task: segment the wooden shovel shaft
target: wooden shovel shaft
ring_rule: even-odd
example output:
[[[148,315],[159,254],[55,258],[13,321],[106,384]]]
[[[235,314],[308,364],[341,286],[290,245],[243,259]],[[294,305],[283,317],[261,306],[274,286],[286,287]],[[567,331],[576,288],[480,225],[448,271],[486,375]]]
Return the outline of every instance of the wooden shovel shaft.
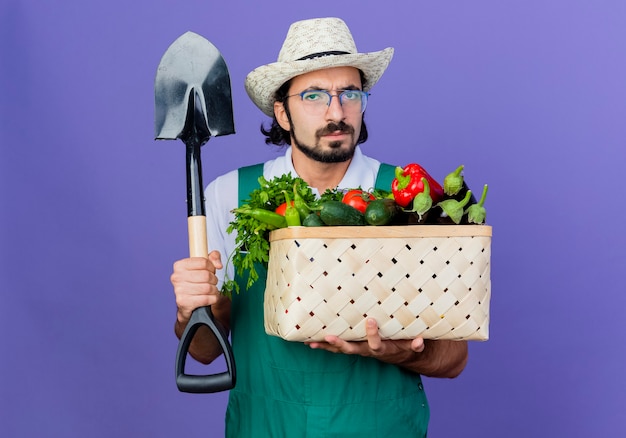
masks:
[[[201,257],[208,258],[208,250],[206,230],[206,216],[188,216],[188,223],[189,247],[190,257]]]

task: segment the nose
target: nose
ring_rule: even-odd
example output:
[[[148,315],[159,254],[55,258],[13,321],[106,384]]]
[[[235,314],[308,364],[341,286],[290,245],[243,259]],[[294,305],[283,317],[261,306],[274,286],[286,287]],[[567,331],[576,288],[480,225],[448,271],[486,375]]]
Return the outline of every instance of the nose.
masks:
[[[340,96],[337,94],[330,94],[330,100],[327,109],[326,115],[328,120],[339,121],[343,120],[345,117],[344,111],[340,101]]]

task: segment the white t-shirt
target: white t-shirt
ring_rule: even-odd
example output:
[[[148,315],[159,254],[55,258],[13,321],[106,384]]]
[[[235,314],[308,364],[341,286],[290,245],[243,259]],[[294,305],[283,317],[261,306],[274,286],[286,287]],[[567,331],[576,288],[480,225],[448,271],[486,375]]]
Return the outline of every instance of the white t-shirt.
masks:
[[[230,212],[238,206],[238,171],[234,170],[218,177],[209,184],[205,190],[205,197],[208,245],[209,251],[216,250],[220,252],[222,258],[222,262],[228,271],[229,278],[234,278],[234,270],[232,264],[227,262],[235,247],[235,233],[229,234],[225,231],[235,216]],[[357,146],[352,160],[345,174],[338,187],[344,189],[360,187],[367,190],[373,188],[380,164],[378,160],[363,155],[359,146]],[[292,150],[289,146],[282,156],[264,163],[263,174],[267,180],[286,174],[297,175],[292,162]],[[224,276],[222,271],[218,271],[219,287],[221,286]]]

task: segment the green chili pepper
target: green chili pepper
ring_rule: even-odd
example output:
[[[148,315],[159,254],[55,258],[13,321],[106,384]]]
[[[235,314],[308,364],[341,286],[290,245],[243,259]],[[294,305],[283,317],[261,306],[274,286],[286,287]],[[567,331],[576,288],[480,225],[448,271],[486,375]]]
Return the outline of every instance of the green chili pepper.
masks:
[[[486,197],[489,185],[485,184],[483,190],[482,195],[478,203],[470,205],[466,211],[468,215],[468,222],[470,223],[481,224],[485,222],[486,216],[486,209],[484,208],[484,204]]]
[[[296,181],[293,188],[294,200],[294,206],[298,212],[301,220],[302,221],[311,213],[310,209],[300,192],[299,181]]]
[[[269,229],[283,228],[287,226],[286,218],[279,214],[272,211],[260,208],[250,208],[245,206],[233,210],[233,213],[246,215],[251,217],[268,226]]]
[[[301,221],[300,214],[292,203],[290,198],[288,192],[284,190],[283,192],[286,200],[286,208],[284,217],[288,226],[301,226]]]

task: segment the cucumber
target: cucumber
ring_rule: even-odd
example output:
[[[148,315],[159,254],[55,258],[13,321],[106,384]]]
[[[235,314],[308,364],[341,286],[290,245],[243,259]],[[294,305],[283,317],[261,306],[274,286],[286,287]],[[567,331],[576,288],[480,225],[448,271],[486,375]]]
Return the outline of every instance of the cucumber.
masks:
[[[304,226],[311,227],[320,226],[324,226],[325,224],[317,213],[310,213],[303,219],[302,224]]]
[[[366,225],[363,213],[351,206],[339,201],[331,200],[322,203],[320,206],[320,218],[326,225],[335,226],[345,226]]]
[[[386,198],[375,200],[369,203],[364,214],[365,221],[370,225],[387,225],[394,219],[399,212],[399,207],[393,199]]]

